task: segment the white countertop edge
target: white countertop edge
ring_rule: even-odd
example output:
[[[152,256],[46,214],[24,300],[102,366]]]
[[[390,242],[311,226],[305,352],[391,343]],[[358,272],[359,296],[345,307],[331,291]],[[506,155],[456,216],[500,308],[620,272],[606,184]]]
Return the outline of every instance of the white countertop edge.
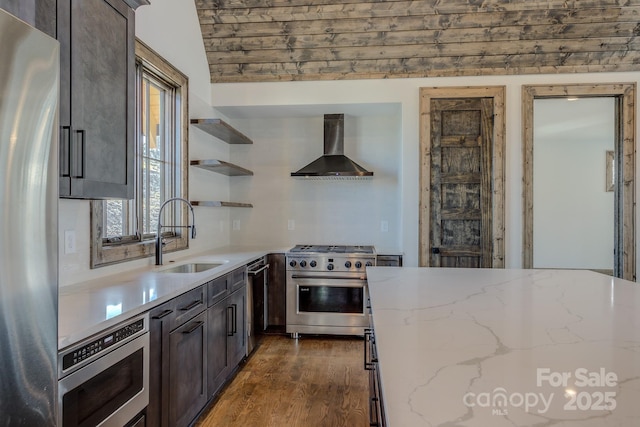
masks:
[[[71,285],[60,288],[58,314],[59,319],[58,340],[58,349],[62,350],[113,326],[152,309],[178,296],[263,256],[272,253],[286,253],[290,248],[278,248],[234,247],[230,246],[187,256],[161,266],[148,266]],[[195,262],[224,262],[221,266],[199,273],[162,273],[162,271],[177,265]],[[92,308],[97,307],[103,308],[115,294],[122,302],[127,301],[127,306],[119,314],[108,316]],[[140,296],[150,285],[160,291],[152,299],[146,300]],[[82,313],[78,302],[90,303],[89,311]]]

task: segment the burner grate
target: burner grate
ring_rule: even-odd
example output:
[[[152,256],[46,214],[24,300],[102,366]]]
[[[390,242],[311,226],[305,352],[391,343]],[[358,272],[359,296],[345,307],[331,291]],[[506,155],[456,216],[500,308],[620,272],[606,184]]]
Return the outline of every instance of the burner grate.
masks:
[[[316,253],[329,254],[333,253],[338,254],[374,254],[375,252],[373,246],[356,245],[297,245],[288,252],[293,253]]]

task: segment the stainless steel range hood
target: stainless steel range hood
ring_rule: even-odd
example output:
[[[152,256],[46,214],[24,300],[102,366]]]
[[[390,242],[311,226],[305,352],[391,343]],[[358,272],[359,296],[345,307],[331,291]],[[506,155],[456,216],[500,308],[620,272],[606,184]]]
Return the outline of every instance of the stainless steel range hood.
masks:
[[[316,179],[365,179],[373,176],[373,172],[368,171],[344,155],[344,114],[324,114],[324,155],[297,171],[291,173],[291,177],[296,177]]]

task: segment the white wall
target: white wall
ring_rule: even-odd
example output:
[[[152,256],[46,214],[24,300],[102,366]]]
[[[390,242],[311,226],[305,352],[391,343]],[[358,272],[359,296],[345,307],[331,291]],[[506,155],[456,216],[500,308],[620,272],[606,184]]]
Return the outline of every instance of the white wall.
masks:
[[[585,98],[573,101],[562,99],[539,99],[534,102],[534,259],[534,268],[578,268],[613,269],[614,229],[614,192],[606,192],[606,151],[614,149],[615,129],[615,97],[603,98]]]
[[[254,177],[231,178],[231,196],[254,204],[253,209],[234,209],[231,216],[240,223],[240,230],[232,230],[232,243],[240,245],[275,245],[286,248],[301,243],[330,244],[373,244],[379,249],[397,250],[400,246],[399,231],[400,185],[399,181],[401,144],[398,105],[388,105],[376,108],[369,106],[316,106],[298,109],[294,117],[279,117],[237,120],[254,140],[254,144],[233,150],[231,158],[236,163],[254,171]],[[345,154],[366,169],[375,173],[372,179],[338,181],[294,179],[289,174],[323,155],[323,114],[318,114],[318,108],[327,113],[345,113]],[[347,112],[358,111],[358,117]],[[288,229],[292,220],[293,230]],[[385,232],[381,225],[386,222]]]
[[[230,117],[245,117],[247,113],[258,118],[263,111],[275,116],[280,108],[284,117],[289,116],[292,110],[306,108],[311,105],[378,104],[385,103],[398,104],[400,108],[398,124],[402,137],[400,145],[400,160],[398,164],[399,206],[392,211],[398,216],[389,218],[390,223],[399,224],[398,237],[399,249],[405,253],[405,265],[413,266],[418,264],[418,217],[419,195],[419,87],[469,86],[506,86],[506,225],[506,267],[519,269],[522,265],[522,146],[521,91],[523,85],[542,84],[636,82],[640,81],[640,73],[615,73],[470,77],[400,79],[339,81],[226,84],[212,84],[212,100],[215,108],[226,113]],[[256,205],[269,205],[269,194],[252,195],[252,202]],[[293,192],[283,202],[291,204],[296,203],[299,195]],[[262,142],[258,131],[251,134],[258,145]],[[353,217],[356,213],[355,209],[344,213],[346,219]],[[379,210],[385,202],[381,200],[378,205]],[[276,227],[282,227],[282,221]]]

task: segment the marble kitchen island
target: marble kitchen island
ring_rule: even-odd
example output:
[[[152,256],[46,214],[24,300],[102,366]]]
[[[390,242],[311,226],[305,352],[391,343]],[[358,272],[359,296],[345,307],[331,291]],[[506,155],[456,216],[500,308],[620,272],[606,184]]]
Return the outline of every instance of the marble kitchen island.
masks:
[[[591,427],[614,426],[640,426],[640,285],[589,271],[557,270],[451,269],[374,267],[367,270],[381,382],[387,425],[392,427],[445,426],[570,426]]]

